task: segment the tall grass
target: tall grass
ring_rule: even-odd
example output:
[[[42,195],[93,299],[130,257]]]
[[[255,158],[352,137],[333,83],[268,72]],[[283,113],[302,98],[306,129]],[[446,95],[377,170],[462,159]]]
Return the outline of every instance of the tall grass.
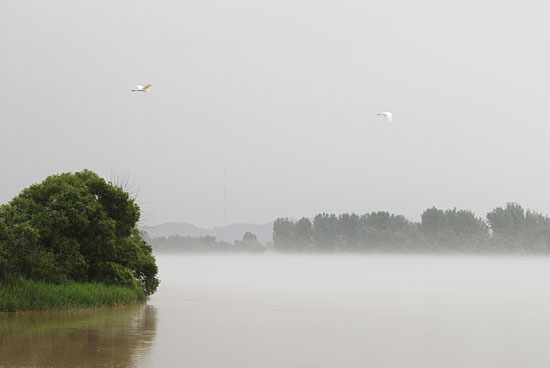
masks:
[[[20,278],[12,282],[0,284],[0,312],[9,312],[25,310],[63,309],[80,308],[90,308],[128,304],[146,299],[142,291],[133,288],[95,283],[79,283],[73,282],[61,284],[55,284],[33,281]]]

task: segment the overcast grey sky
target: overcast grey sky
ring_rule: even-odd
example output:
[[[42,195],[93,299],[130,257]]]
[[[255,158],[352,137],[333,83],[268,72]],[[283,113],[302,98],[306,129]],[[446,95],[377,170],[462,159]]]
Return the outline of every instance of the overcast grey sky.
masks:
[[[147,224],[181,220],[203,226],[223,225],[223,171],[228,170],[228,222],[268,222],[279,216],[299,217],[324,212],[359,212],[390,210],[416,220],[424,209],[430,206],[468,208],[480,214],[511,200],[545,213],[550,212],[549,138],[550,58],[550,5],[542,1],[361,1],[268,1],[254,0],[148,1],[1,0],[0,5],[0,60],[1,166],[0,203],[6,203],[23,188],[52,174],[88,168],[109,179],[112,171],[135,179]],[[152,94],[130,93],[131,87],[152,82]],[[389,124],[375,115],[381,111],[393,111],[395,120]]]

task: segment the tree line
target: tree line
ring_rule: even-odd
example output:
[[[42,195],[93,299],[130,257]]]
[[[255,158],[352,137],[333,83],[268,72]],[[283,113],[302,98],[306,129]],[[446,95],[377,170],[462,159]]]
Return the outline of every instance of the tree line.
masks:
[[[184,252],[191,253],[263,253],[266,249],[258,240],[255,234],[247,231],[243,236],[242,240],[236,240],[232,243],[224,241],[219,241],[213,236],[190,237],[188,236],[174,235],[167,237],[163,237],[149,238],[145,233],[145,240],[152,245],[155,252],[162,253]]]
[[[420,222],[409,221],[404,216],[382,211],[369,213],[361,215],[344,213],[339,215],[323,213],[317,215],[311,220],[305,217],[298,220],[279,218],[273,224],[273,249],[283,252],[472,252],[514,252],[545,253],[550,251],[550,217],[527,209],[516,203],[509,203],[505,206],[493,209],[483,218],[476,216],[472,211],[452,209],[443,210],[434,207],[426,210],[422,213]]]

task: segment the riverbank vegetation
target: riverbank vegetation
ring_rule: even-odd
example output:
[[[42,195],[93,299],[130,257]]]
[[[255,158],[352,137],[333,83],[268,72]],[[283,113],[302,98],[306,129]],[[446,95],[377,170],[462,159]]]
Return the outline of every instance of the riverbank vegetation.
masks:
[[[158,285],[157,268],[151,247],[145,240],[136,226],[140,216],[140,208],[123,188],[107,182],[91,171],[75,172],[51,176],[42,182],[25,189],[7,204],[0,206],[0,285],[3,299],[10,300],[8,309],[62,307],[110,305],[133,302],[154,292]]]
[[[99,283],[86,283],[68,282],[57,284],[37,281],[22,278],[6,283],[0,284],[0,311],[10,312],[24,310],[64,309],[106,307],[137,302],[145,299],[145,294],[140,289],[114,285],[107,285]]]

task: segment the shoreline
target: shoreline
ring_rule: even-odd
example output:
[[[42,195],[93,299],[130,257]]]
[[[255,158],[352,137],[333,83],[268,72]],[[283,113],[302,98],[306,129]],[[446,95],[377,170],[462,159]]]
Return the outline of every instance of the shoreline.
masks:
[[[13,281],[0,284],[0,313],[11,313],[35,311],[56,311],[89,310],[130,305],[145,301],[148,297],[139,289],[125,286],[107,285],[96,283],[84,283],[70,282],[59,284],[35,281],[20,278]]]

